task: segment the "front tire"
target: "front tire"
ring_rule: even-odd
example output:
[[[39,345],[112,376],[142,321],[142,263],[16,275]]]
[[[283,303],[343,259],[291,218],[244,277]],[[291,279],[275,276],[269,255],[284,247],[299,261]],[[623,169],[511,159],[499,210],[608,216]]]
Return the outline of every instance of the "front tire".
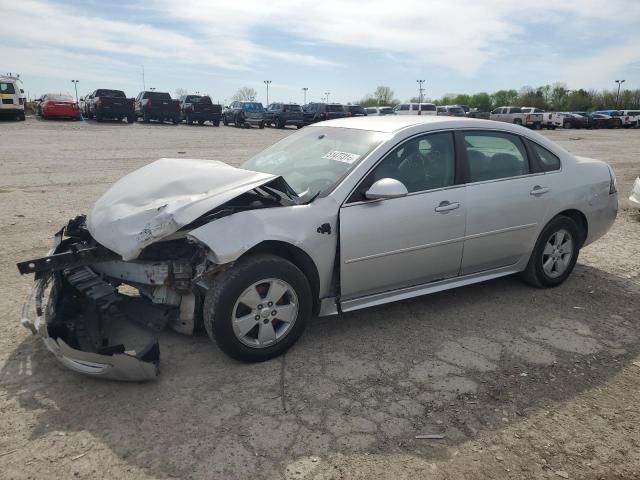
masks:
[[[226,354],[235,359],[250,362],[258,362],[267,360],[282,354],[296,342],[304,330],[312,311],[312,294],[307,278],[294,264],[280,257],[270,254],[255,254],[239,261],[230,269],[223,272],[212,280],[205,298],[203,310],[204,323],[208,334]]]
[[[577,261],[580,247],[583,242],[583,233],[574,220],[568,217],[561,215],[551,220],[542,231],[537,241],[526,268],[522,275],[523,280],[532,285],[539,288],[548,288],[555,287],[563,283],[571,273]]]

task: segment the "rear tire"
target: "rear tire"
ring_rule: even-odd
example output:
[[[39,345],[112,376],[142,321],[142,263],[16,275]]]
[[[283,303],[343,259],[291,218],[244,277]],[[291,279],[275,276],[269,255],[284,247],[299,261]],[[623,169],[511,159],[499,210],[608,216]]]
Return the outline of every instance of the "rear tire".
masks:
[[[219,127],[220,123],[220,121],[218,120],[214,120],[216,121],[212,121],[213,126],[215,127]]]
[[[545,227],[540,234],[526,268],[521,274],[522,279],[527,283],[538,288],[549,288],[558,286],[566,280],[575,266],[583,240],[584,234],[573,219],[560,215],[551,220]]]
[[[215,341],[222,351],[234,359],[250,362],[264,361],[283,354],[296,342],[303,332],[312,313],[312,294],[307,278],[295,265],[280,257],[270,254],[256,254],[242,259],[231,268],[216,276],[211,282],[205,298],[203,309],[203,317],[205,328],[210,338]],[[282,322],[277,315],[287,315],[290,321]],[[269,296],[274,284],[278,292]],[[260,345],[262,334],[265,341]]]
[[[563,124],[563,128],[565,129],[569,129],[572,128],[571,122],[569,121],[565,121]]]
[[[134,115],[130,115],[127,117],[127,121],[129,124],[133,124],[136,120],[136,116]]]
[[[266,128],[265,127],[265,123],[263,122],[262,122],[259,124],[259,128],[262,129]]]
[[[145,123],[149,123],[151,119],[149,114],[145,112],[143,115],[143,122]]]
[[[186,116],[186,122],[188,125],[192,125],[193,123],[193,121],[190,115],[188,113]]]

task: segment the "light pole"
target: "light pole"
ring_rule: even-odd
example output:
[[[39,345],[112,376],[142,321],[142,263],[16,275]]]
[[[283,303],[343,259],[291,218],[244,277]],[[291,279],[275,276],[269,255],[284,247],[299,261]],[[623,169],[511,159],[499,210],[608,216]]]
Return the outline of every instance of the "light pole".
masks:
[[[326,103],[329,103],[329,98],[330,92],[325,92],[326,99]]]
[[[621,79],[623,80],[615,80],[615,81],[618,85],[617,91],[616,102],[616,108],[618,108],[619,102],[619,96],[620,92],[621,84],[625,82],[627,80]]]
[[[149,91],[150,89],[150,91],[154,91],[157,89],[154,87],[150,87]]]
[[[303,91],[304,99],[303,104],[306,104],[306,97],[308,89],[308,87],[303,87],[302,90]]]
[[[79,84],[79,80],[71,80],[74,85],[76,101],[77,104],[78,102],[77,84],[78,82]]]
[[[421,115],[422,110],[421,108],[423,91],[424,91],[423,85],[425,81],[426,80],[417,80],[417,82],[419,85],[419,98],[418,115]]]
[[[266,85],[266,104],[269,105],[269,84],[273,82],[270,80],[264,80],[264,82]]]

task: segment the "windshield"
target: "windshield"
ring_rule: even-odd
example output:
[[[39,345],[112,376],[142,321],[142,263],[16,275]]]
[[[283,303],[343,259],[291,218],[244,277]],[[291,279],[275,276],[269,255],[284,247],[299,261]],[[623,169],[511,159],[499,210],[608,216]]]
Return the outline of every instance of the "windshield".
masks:
[[[59,101],[72,102],[74,101],[73,97],[72,97],[68,95],[47,95],[46,100],[53,101]]]
[[[15,89],[13,84],[11,83],[0,83],[0,94],[15,94]]]
[[[123,91],[111,90],[105,89],[101,89],[96,92],[95,96],[98,97],[111,97],[122,98],[126,98],[126,97]]]
[[[298,195],[305,193],[310,195],[325,194],[332,190],[342,178],[384,140],[388,138],[389,134],[373,131],[343,128],[321,127],[310,127],[289,136],[265,150],[243,164],[240,168],[282,176]]]

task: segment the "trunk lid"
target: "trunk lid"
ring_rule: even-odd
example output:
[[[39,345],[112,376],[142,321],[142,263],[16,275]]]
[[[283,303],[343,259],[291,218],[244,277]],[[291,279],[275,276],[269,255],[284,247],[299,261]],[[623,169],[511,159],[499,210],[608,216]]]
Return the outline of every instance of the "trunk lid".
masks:
[[[87,218],[87,226],[92,236],[101,244],[122,256],[125,261],[136,258],[144,247],[174,233],[182,227],[192,222],[214,208],[246,192],[274,180],[277,176],[233,167],[218,161],[208,160],[163,158],[130,173],[111,186],[97,201]]]

